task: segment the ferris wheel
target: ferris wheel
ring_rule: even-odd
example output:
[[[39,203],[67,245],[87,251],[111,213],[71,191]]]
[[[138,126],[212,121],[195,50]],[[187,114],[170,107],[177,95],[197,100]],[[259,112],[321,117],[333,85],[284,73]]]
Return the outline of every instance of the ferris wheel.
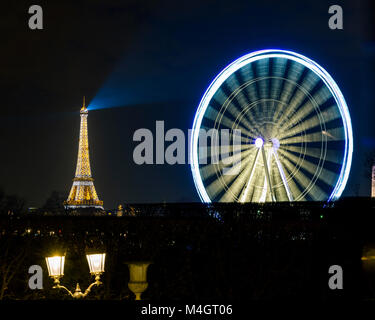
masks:
[[[202,202],[264,202],[287,201],[329,201],[337,199],[342,193],[347,182],[352,161],[353,143],[352,128],[349,111],[342,93],[333,79],[321,66],[303,55],[288,51],[271,49],[258,51],[243,56],[226,67],[211,83],[200,102],[194,120],[190,142],[190,164],[195,185]],[[231,138],[227,158],[238,159],[232,162],[221,159],[222,151],[214,143],[215,139],[206,139],[207,146],[201,146],[201,132],[208,132],[213,129],[219,134],[225,129],[234,138],[234,133],[239,132],[240,152]],[[218,150],[219,161],[215,161],[212,150]]]

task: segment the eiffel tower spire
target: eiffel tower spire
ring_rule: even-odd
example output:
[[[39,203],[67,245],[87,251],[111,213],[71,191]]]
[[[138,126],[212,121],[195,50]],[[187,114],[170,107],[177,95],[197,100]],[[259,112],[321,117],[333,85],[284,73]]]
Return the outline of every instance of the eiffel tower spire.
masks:
[[[65,207],[69,209],[76,208],[86,208],[91,207],[103,209],[103,201],[100,201],[98,197],[93,183],[94,179],[92,179],[89,155],[88,132],[87,121],[88,115],[88,111],[85,105],[85,98],[84,96],[82,107],[80,111],[80,116],[81,120],[80,125],[80,130],[78,154],[75,176],[71,190],[68,198],[64,203]]]

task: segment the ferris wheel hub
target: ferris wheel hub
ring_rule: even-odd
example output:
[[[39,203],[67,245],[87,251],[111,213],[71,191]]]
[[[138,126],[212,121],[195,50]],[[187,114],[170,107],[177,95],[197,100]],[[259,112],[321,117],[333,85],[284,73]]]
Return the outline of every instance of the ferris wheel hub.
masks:
[[[272,147],[276,150],[280,147],[280,143],[278,139],[276,138],[272,138],[271,140],[272,144]]]
[[[263,146],[264,142],[262,138],[257,138],[255,141],[255,145],[257,148],[261,148]]]

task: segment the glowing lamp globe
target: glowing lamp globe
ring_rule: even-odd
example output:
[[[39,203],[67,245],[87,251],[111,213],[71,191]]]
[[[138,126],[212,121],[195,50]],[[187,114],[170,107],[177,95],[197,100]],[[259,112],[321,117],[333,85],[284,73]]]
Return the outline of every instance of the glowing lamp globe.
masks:
[[[255,145],[257,148],[261,148],[263,145],[263,139],[259,138],[258,137],[255,141]]]
[[[65,256],[55,256],[51,257],[45,257],[49,275],[50,277],[55,278],[62,277],[64,274],[64,270]]]
[[[87,258],[91,274],[100,274],[104,272],[105,258],[106,254],[104,253],[100,253],[102,254],[87,254]]]

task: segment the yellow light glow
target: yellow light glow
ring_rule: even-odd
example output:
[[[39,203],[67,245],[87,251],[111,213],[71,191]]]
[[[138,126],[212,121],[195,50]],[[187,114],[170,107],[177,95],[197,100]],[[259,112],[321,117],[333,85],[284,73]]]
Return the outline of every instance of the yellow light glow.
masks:
[[[103,273],[104,272],[105,258],[106,253],[103,253],[99,254],[87,254],[87,258],[90,270],[90,273],[95,274]]]
[[[375,256],[371,255],[373,256],[365,256],[361,257],[361,260],[364,261],[371,260],[375,260]]]
[[[45,257],[49,275],[51,277],[59,277],[63,276],[64,272],[64,270],[65,256],[55,256],[51,257]]]

